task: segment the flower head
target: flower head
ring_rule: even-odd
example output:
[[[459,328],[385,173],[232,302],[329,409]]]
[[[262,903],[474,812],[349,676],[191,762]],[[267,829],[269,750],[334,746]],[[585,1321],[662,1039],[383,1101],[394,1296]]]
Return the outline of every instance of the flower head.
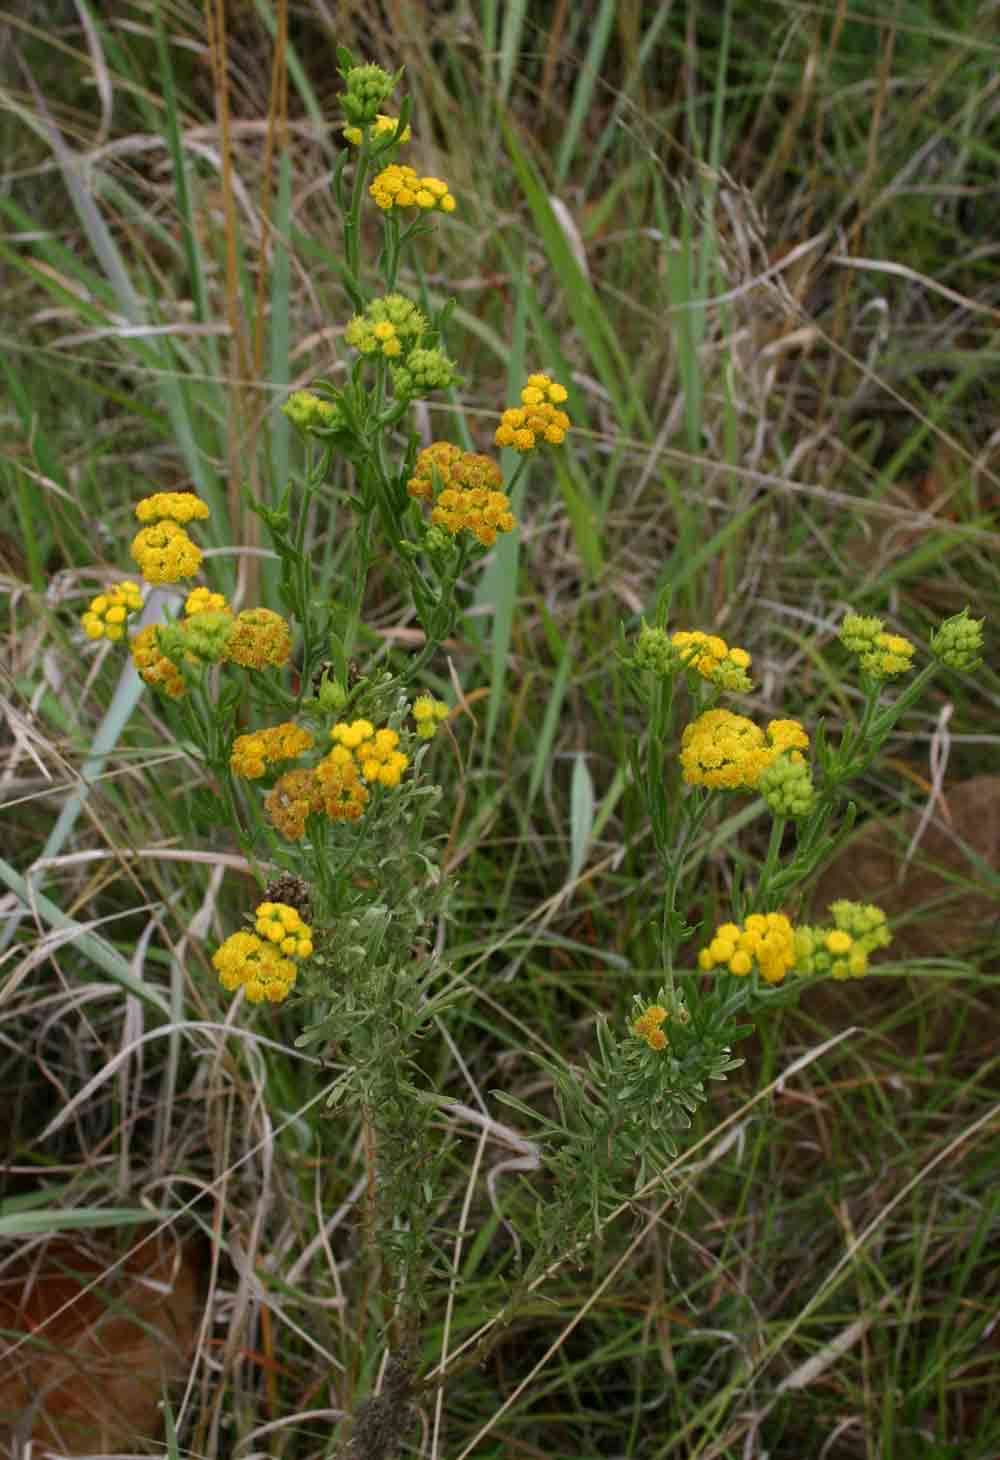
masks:
[[[193,492],[159,492],[141,499],[135,508],[135,516],[143,525],[164,520],[170,520],[182,524],[195,520],[206,520],[210,515],[208,505]]]
[[[433,738],[442,722],[448,718],[449,710],[446,703],[436,700],[431,695],[421,695],[414,701],[411,712],[416,724],[417,735],[422,739],[429,740]]]
[[[668,1019],[668,1011],[662,1005],[654,1004],[645,1008],[642,1014],[633,1021],[632,1026],[633,1033],[655,1051],[661,1051],[667,1046],[668,1040],[661,1027]]]
[[[867,972],[869,956],[874,950],[889,946],[891,939],[884,912],[879,907],[841,900],[832,904],[829,910],[834,926],[800,926],[795,932],[796,972],[805,975],[831,976],[839,980],[862,976]]]
[[[131,554],[147,582],[158,584],[176,582],[195,575],[200,568],[203,556],[201,551],[188,535],[183,526],[168,517],[140,530],[131,543]]]
[[[423,211],[439,210],[448,213],[455,211],[456,202],[444,180],[433,176],[419,176],[411,166],[391,163],[375,177],[369,189],[370,194],[378,207],[384,211],[417,207]]]
[[[369,798],[369,793],[361,778],[360,771],[350,750],[342,745],[337,745],[316,765],[314,772],[319,803],[326,815],[333,821],[354,821],[362,816]]]
[[[233,662],[243,667],[261,670],[269,666],[280,667],[286,663],[291,653],[292,640],[291,629],[286,620],[266,607],[241,611],[237,616],[227,644],[227,657]]]
[[[230,993],[243,986],[248,1002],[257,1003],[265,1000],[277,1003],[285,999],[295,984],[297,973],[296,964],[292,958],[284,955],[270,942],[255,934],[243,931],[230,935],[214,955],[211,962],[219,975],[219,983]]]
[[[205,612],[223,612],[230,608],[224,594],[213,592],[205,587],[199,587],[194,589],[189,593],[185,602],[185,614],[189,617]]]
[[[183,697],[188,689],[180,668],[160,650],[158,641],[159,627],[154,624],[141,629],[131,640],[130,649],[134,665],[141,679],[148,685],[175,699]]]
[[[369,720],[360,719],[353,722],[337,722],[330,731],[331,738],[335,743],[335,748],[351,756],[364,781],[370,784],[376,783],[388,788],[398,787],[403,773],[409,763],[409,757],[399,750],[399,734],[390,728],[375,729]]]
[[[721,637],[698,631],[677,631],[670,637],[671,646],[685,668],[693,671],[717,686],[732,692],[749,692],[753,687],[748,673],[752,658],[746,650],[728,645]]]
[[[280,902],[264,901],[255,908],[255,931],[258,936],[275,947],[287,957],[303,959],[310,957],[313,951],[312,930],[294,906]]]
[[[717,789],[755,789],[762,773],[781,754],[788,753],[792,761],[803,762],[801,751],[809,747],[808,736],[799,722],[792,720],[772,720],[764,732],[748,718],[717,707],[704,712],[686,727],[683,733],[680,758],[685,782]]]
[[[544,374],[539,373],[529,376],[526,386],[521,391],[521,406],[504,411],[494,439],[497,446],[513,448],[522,453],[535,449],[539,439],[553,446],[563,442],[571,424],[568,415],[558,407],[567,399],[567,389]]]
[[[974,670],[981,662],[981,655],[984,643],[983,626],[984,621],[970,618],[967,608],[960,613],[945,620],[930,637],[930,648],[932,653],[943,665],[958,670]]]
[[[268,768],[275,764],[295,758],[313,747],[315,742],[311,732],[290,722],[285,722],[279,725],[236,737],[230,757],[230,766],[233,774],[248,779],[257,779],[266,774]]]
[[[138,585],[131,581],[126,581],[109,588],[91,600],[88,610],[81,616],[81,624],[88,637],[95,640],[103,637],[114,643],[123,639],[128,618],[142,607],[142,596]]]
[[[265,800],[265,811],[274,828],[288,841],[299,841],[304,837],[308,815],[324,811],[324,788],[313,769],[299,768],[284,773],[276,782],[274,787]]]
[[[736,976],[748,976],[756,965],[765,981],[772,984],[781,983],[795,962],[794,930],[788,918],[781,914],[751,914],[741,925],[726,923],[718,927],[710,943],[698,955],[699,968],[707,972],[721,966]]]

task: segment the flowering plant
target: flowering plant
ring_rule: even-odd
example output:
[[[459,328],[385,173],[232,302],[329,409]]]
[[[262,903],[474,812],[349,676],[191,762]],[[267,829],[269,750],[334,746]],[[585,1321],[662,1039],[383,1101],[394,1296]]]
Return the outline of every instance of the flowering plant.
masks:
[[[398,1356],[412,1353],[423,1311],[443,1289],[434,1225],[444,1160],[433,1126],[444,1103],[418,1052],[463,991],[436,937],[450,889],[434,849],[433,815],[442,793],[426,774],[436,734],[455,713],[422,680],[460,619],[468,575],[503,535],[517,530],[513,492],[534,453],[562,448],[571,429],[568,387],[541,370],[528,375],[517,404],[503,411],[492,444],[518,454],[515,467],[447,440],[424,442],[411,424],[414,404],[458,385],[458,368],[444,348],[449,313],[410,296],[409,251],[432,226],[446,227],[460,205],[446,181],[395,160],[412,135],[406,98],[395,117],[384,111],[400,79],[340,52],[345,146],[332,179],[343,222],[343,283],[354,312],[342,331],[350,362],[340,385],[322,377],[291,393],[282,409],[302,440],[302,471],[276,504],[248,500],[269,535],[279,567],[276,602],[238,607],[208,583],[190,584],[206,569],[196,530],[210,509],[195,493],[153,491],[137,502],[132,557],[146,585],[149,620],[130,637],[132,663],[213,777],[224,819],[260,884],[243,926],[228,931],[210,957],[220,988],[254,1006],[281,1006],[296,1019],[296,1043],[337,1059],[328,1103],[359,1114],[368,1171],[362,1311],[377,1288],[382,1334]],[[508,1314],[560,1255],[598,1238],[611,1214],[662,1177],[710,1086],[741,1063],[732,1051],[760,1011],[819,978],[860,978],[890,938],[884,915],[873,906],[836,901],[815,925],[799,921],[800,897],[853,818],[844,788],[869,765],[937,666],[974,667],[982,630],[965,614],[942,625],[932,641],[934,659],[894,701],[884,702],[885,683],[910,671],[916,648],[876,620],[848,615],[840,637],[858,664],[865,703],[859,722],[834,744],[792,718],[755,719],[720,702],[753,693],[751,654],[700,628],[667,632],[664,612],[623,650],[622,666],[647,717],[647,733],[631,754],[631,782],[650,819],[661,880],[656,963],[618,1024],[598,1022],[596,1051],[585,1068],[548,1061],[555,1108],[548,1114],[501,1094],[535,1128],[554,1194],[525,1234],[531,1247],[503,1311]],[[718,922],[700,894],[724,796],[758,797],[771,825],[760,867],[733,879],[731,901]],[[388,567],[406,589],[424,639],[410,659],[357,667],[367,645],[363,609],[374,568]],[[352,519],[340,597],[317,604],[304,534],[310,507],[327,491],[341,491]],[[143,606],[141,588],[130,579],[95,596],[81,622],[88,639],[121,642]],[[382,232],[375,271],[361,258],[365,208]],[[401,1427],[415,1383],[410,1371],[394,1390]],[[373,1415],[360,1410],[358,1434]]]

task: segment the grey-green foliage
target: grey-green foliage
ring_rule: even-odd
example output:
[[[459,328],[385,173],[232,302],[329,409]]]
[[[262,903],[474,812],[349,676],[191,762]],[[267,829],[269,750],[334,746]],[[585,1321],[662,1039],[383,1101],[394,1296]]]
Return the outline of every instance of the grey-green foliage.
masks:
[[[543,1161],[554,1188],[551,1199],[536,1206],[536,1248],[530,1267],[532,1272],[573,1242],[599,1241],[610,1214],[646,1188],[672,1161],[698,1107],[709,1099],[708,1081],[721,1080],[744,1061],[731,1055],[732,1045],[750,1030],[735,1021],[745,997],[710,993],[689,1003],[683,992],[671,993],[661,986],[653,1007],[663,1012],[664,1048],[654,1048],[635,1031],[634,1022],[650,1006],[636,996],[631,1019],[620,1032],[602,1017],[596,1024],[597,1053],[588,1057],[584,1068],[543,1061],[552,1082],[556,1112],[552,1118],[499,1091],[495,1095],[539,1127]]]

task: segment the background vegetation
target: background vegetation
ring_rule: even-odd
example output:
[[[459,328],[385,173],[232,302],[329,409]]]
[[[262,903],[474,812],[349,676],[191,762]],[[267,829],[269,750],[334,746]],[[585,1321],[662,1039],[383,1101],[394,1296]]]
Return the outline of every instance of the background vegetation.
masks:
[[[447,178],[461,207],[434,235],[410,289],[458,301],[447,343],[466,383],[427,413],[427,429],[481,449],[530,368],[572,383],[573,436],[553,475],[535,469],[520,507],[520,539],[499,544],[433,687],[463,709],[437,772],[448,791],[445,859],[458,884],[442,937],[471,990],[436,1077],[474,1115],[505,1119],[490,1090],[546,1101],[529,1052],[589,1050],[598,1013],[622,1019],[633,991],[654,992],[650,836],[627,780],[627,745],[643,729],[623,698],[612,647],[669,586],[675,624],[714,630],[753,652],[761,712],[849,720],[857,700],[832,639],[843,606],[880,614],[923,646],[930,626],[966,605],[1000,623],[1000,428],[997,417],[1000,106],[996,5],[963,0],[644,4],[636,0],[390,4],[48,1],[9,8],[2,36],[0,239],[4,624],[2,1081],[6,1134],[0,1263],[35,1229],[146,1208],[189,1242],[211,1235],[194,1360],[173,1406],[181,1450],[198,1456],[331,1454],[338,1414],[371,1388],[381,1353],[349,1324],[358,1130],[322,1108],[328,1073],[293,1052],[294,1015],[243,1010],[234,1028],[207,958],[245,909],[251,884],[214,833],[213,798],[147,693],[130,699],[114,656],[82,643],[76,617],[123,554],[137,494],[193,483],[212,505],[219,587],[236,578],[225,543],[257,541],[240,489],[274,498],[297,456],[279,407],[289,388],[344,369],[337,337],[347,316],[328,181],[339,146],[334,43],[408,74],[420,168]],[[972,678],[940,681],[860,791],[866,842],[826,876],[824,891],[895,897],[897,957],[866,982],[776,1014],[742,1049],[748,1060],[696,1127],[673,1202],[624,1217],[582,1265],[567,1264],[489,1359],[423,1401],[414,1443],[435,1456],[854,1457],[991,1460],[1000,1450],[997,906],[996,660]],[[428,1314],[423,1361],[436,1363],[495,1313],[511,1252],[482,1177],[516,1210],[522,1145],[474,1119],[441,1127],[454,1152],[454,1191],[441,1230],[465,1226],[454,1312]],[[400,585],[387,576],[366,608],[373,655],[405,652],[416,640]],[[346,515],[336,502],[310,526],[318,582],[336,577]],[[694,915],[715,925],[735,859],[725,846]],[[737,802],[745,851],[767,830],[756,803]],[[271,562],[254,565],[266,602]]]

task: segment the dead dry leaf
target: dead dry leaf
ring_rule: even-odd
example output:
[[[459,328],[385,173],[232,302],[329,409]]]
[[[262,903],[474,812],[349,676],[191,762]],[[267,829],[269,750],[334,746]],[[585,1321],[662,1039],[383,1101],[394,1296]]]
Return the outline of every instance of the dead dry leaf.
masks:
[[[0,1453],[22,1453],[26,1442],[67,1455],[100,1454],[133,1449],[160,1434],[163,1420],[158,1407],[166,1384],[183,1376],[200,1314],[198,1264],[191,1250],[170,1242],[149,1242],[112,1271],[115,1252],[58,1236],[0,1274]]]

